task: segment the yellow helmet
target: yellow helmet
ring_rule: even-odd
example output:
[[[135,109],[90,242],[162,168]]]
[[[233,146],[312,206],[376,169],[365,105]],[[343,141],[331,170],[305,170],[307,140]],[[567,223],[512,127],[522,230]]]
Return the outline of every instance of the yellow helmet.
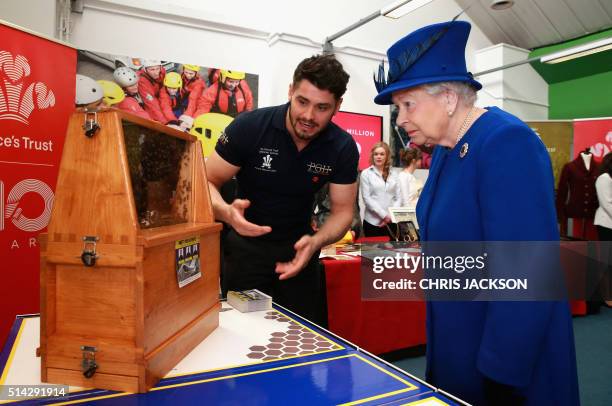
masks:
[[[169,72],[171,73],[167,73],[164,79],[164,84],[166,87],[173,88],[177,89],[182,87],[182,79],[180,75],[178,73],[174,72]]]
[[[353,235],[351,231],[352,230],[348,230],[342,238],[335,244],[348,244],[353,243]]]
[[[105,80],[99,80],[97,81],[102,88],[103,94],[103,102],[110,106],[119,103],[125,99],[125,94],[123,90],[119,85],[114,82]]]
[[[196,65],[187,64],[183,64],[183,69],[187,69],[196,72],[196,73],[199,72],[200,68],[200,66]]]
[[[191,127],[190,133],[198,138],[198,140],[202,142],[203,155],[206,157],[210,156],[221,134],[224,130],[233,120],[233,118],[227,115],[218,113],[205,113],[195,118],[192,129]]]
[[[234,71],[228,70],[221,70],[220,73],[222,82],[223,80],[224,82],[226,78],[238,80],[241,80],[245,78],[245,72]]]

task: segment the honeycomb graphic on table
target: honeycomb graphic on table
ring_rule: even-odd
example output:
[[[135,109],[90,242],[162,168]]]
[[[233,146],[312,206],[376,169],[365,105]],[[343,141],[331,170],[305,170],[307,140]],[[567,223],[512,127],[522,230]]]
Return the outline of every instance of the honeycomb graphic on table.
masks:
[[[247,355],[248,358],[266,361],[273,360],[295,356],[300,356],[341,349],[338,345],[322,336],[315,333],[282,314],[275,311],[270,311],[266,313],[265,318],[288,324],[288,330],[284,332],[272,332],[268,344],[251,346]]]

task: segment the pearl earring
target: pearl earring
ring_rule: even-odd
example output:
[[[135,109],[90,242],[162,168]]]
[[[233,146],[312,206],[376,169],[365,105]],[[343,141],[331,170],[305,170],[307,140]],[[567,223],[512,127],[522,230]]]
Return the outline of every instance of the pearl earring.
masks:
[[[452,116],[453,115],[453,111],[448,110],[450,111],[448,111],[448,116]]]

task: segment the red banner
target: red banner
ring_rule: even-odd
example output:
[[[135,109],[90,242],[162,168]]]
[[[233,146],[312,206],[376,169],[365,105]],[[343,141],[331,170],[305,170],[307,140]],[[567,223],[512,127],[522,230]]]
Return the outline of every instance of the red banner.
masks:
[[[76,64],[76,51],[68,47],[4,25],[0,25],[0,36],[3,40],[0,46],[0,266],[2,282],[0,286],[0,345],[2,345],[16,314],[39,312],[39,249],[36,236],[45,230],[50,218],[58,170],[68,118],[74,108]]]
[[[375,143],[382,140],[382,116],[369,115],[357,113],[353,113],[340,111],[332,119],[333,122],[346,131],[351,134],[356,143],[359,150],[360,157],[359,164],[359,170],[362,170],[370,166],[369,159],[370,151]]]
[[[588,147],[598,162],[600,162],[606,154],[612,151],[612,118],[580,120],[574,121],[574,158],[576,158],[580,152],[584,151]]]

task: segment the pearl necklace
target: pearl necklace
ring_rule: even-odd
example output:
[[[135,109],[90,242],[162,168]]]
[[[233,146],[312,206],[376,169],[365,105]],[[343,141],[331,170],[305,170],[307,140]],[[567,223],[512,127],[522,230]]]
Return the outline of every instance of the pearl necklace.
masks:
[[[464,121],[461,126],[456,138],[456,143],[457,145],[467,131],[467,130],[471,124],[471,119],[472,115],[477,108],[474,106],[472,106],[465,118]]]

